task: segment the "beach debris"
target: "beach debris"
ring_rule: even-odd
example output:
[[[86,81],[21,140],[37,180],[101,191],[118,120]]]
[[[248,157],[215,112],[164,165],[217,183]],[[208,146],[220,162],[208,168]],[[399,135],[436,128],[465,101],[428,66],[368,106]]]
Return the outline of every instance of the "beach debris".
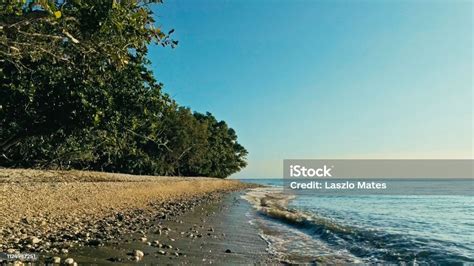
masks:
[[[12,253],[18,253],[22,250],[30,250],[36,252],[43,252],[51,254],[45,262],[58,265],[66,263],[65,258],[74,258],[73,262],[82,263],[80,258],[74,256],[73,247],[90,246],[103,246],[106,242],[114,246],[123,243],[140,244],[140,240],[145,244],[151,245],[156,250],[164,250],[168,256],[176,258],[175,253],[182,257],[187,256],[182,254],[174,247],[176,242],[184,238],[192,242],[198,237],[206,237],[207,233],[217,229],[210,226],[193,223],[187,224],[187,221],[174,218],[175,213],[184,212],[200,204],[216,201],[219,194],[215,193],[194,199],[190,198],[188,202],[171,205],[172,209],[161,211],[171,217],[169,222],[181,222],[185,224],[181,229],[162,224],[155,219],[157,212],[146,212],[139,210],[134,211],[115,212],[104,218],[90,217],[86,219],[78,218],[76,222],[69,224],[65,221],[50,219],[46,213],[43,218],[25,218],[23,226],[18,230],[9,229],[7,233],[8,243],[0,243],[0,251]],[[137,257],[141,259],[141,254],[135,257],[134,248],[130,248],[120,259],[112,255],[103,258],[103,262],[124,261],[132,261]],[[150,232],[164,233],[160,237],[169,232],[169,236],[159,240],[154,240],[158,235],[147,235]],[[155,208],[161,208],[164,203],[157,203]],[[149,236],[153,239],[143,240]],[[18,218],[15,223],[21,224]],[[35,226],[24,226],[27,223]],[[167,245],[163,245],[163,241],[167,241]],[[58,256],[54,260],[51,256]],[[145,251],[144,255],[148,255]]]
[[[135,261],[137,261],[141,260],[144,256],[144,252],[140,250],[134,250],[133,253]]]
[[[162,250],[158,250],[158,252],[157,253],[161,255],[165,255],[168,253],[166,251]]]
[[[51,262],[55,264],[60,264],[61,262],[61,258],[56,256],[51,258]]]
[[[227,249],[226,248],[225,253],[231,253],[233,252],[229,249]]]
[[[7,249],[7,253],[9,254],[13,254],[16,253],[16,250],[11,248]]]
[[[38,242],[42,242],[40,241],[42,240],[37,237],[33,236],[29,238],[28,241],[30,244],[34,245],[40,243]]]
[[[60,264],[61,262],[61,258],[56,256],[57,257],[48,257],[46,260],[46,262],[53,264]]]
[[[133,253],[134,257],[135,256],[143,257],[144,256],[144,252],[140,250],[134,250]]]
[[[69,265],[73,265],[74,263],[74,259],[72,258],[68,258],[64,260],[64,264]]]
[[[171,245],[163,244],[162,247],[166,249],[172,249],[173,247]]]

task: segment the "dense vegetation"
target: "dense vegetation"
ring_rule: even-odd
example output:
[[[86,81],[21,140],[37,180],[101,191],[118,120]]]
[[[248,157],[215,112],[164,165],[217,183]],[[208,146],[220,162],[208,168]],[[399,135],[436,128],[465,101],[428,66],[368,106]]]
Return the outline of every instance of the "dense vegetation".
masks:
[[[28,167],[95,170],[141,174],[206,176],[225,177],[238,171],[246,165],[245,158],[247,151],[238,143],[235,131],[209,113],[199,114],[179,105],[162,91],[162,84],[156,81],[148,66],[147,52],[149,44],[173,48],[179,43],[171,37],[173,30],[164,32],[157,26],[149,6],[162,1],[113,0],[103,1],[92,0],[32,1],[9,0],[0,2],[0,165],[7,167]]]

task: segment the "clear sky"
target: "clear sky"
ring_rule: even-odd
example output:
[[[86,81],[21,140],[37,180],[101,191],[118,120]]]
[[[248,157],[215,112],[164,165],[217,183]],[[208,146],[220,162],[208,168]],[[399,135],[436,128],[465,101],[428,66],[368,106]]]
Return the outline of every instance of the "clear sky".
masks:
[[[152,47],[150,53],[153,69],[159,81],[165,83],[165,90],[181,104],[201,112],[209,111],[238,131],[239,141],[249,150],[248,167],[233,177],[282,177],[282,160],[286,158],[317,158],[321,159],[354,158],[473,158],[473,1],[438,1],[422,0],[405,1],[389,0],[358,1],[354,0],[169,0],[154,9],[159,23],[165,29],[175,28],[174,38],[180,41],[176,50]]]

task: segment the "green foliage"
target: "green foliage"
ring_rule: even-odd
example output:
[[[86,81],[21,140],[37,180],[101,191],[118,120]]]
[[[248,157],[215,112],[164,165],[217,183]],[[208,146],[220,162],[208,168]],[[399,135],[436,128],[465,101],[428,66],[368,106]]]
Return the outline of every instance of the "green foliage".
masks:
[[[156,81],[148,68],[147,47],[152,43],[174,47],[178,43],[168,35],[157,28],[148,4],[159,1],[104,1],[88,0],[54,1],[11,1],[0,3],[0,155],[0,165],[10,167],[72,168],[143,174],[184,175],[225,177],[245,167],[246,150],[236,142],[236,133],[222,121],[218,122],[211,114],[193,114],[191,110],[180,106],[161,90],[161,84]]]

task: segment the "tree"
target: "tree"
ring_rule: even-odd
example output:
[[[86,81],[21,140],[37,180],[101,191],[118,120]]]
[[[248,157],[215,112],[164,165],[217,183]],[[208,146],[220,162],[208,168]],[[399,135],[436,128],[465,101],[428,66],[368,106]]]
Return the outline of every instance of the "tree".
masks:
[[[208,130],[207,138],[208,142],[208,148],[205,152],[203,163],[194,169],[199,169],[199,175],[206,176],[213,176],[223,178],[228,176],[238,171],[247,165],[245,160],[248,153],[246,149],[237,142],[237,136],[234,130],[227,125],[224,121],[217,121],[215,117],[210,113],[203,114],[195,113],[196,119],[207,126]]]
[[[132,61],[144,61],[147,51],[147,46],[152,42],[165,46],[169,45],[174,47],[177,43],[155,26],[155,21],[148,7],[149,3],[161,3],[161,1],[112,0],[108,1],[82,0],[60,1],[21,1],[12,0],[0,3],[0,149],[4,155],[14,145],[26,137],[46,135],[55,132],[59,129],[69,131],[91,125],[106,107],[110,93],[106,89],[106,85],[112,81],[117,71],[122,71],[124,67]]]
[[[204,114],[194,113],[188,108],[181,106],[162,91],[162,84],[156,81],[148,67],[147,46],[153,42],[160,45],[174,47],[178,43],[169,37],[173,30],[165,34],[155,26],[148,4],[159,1],[114,0],[106,1],[84,0],[58,1],[10,1],[0,4],[0,92],[0,166],[19,167],[82,169],[138,174],[212,176],[223,178],[245,167],[246,150],[238,143],[236,133],[223,121],[218,121],[210,113]]]

